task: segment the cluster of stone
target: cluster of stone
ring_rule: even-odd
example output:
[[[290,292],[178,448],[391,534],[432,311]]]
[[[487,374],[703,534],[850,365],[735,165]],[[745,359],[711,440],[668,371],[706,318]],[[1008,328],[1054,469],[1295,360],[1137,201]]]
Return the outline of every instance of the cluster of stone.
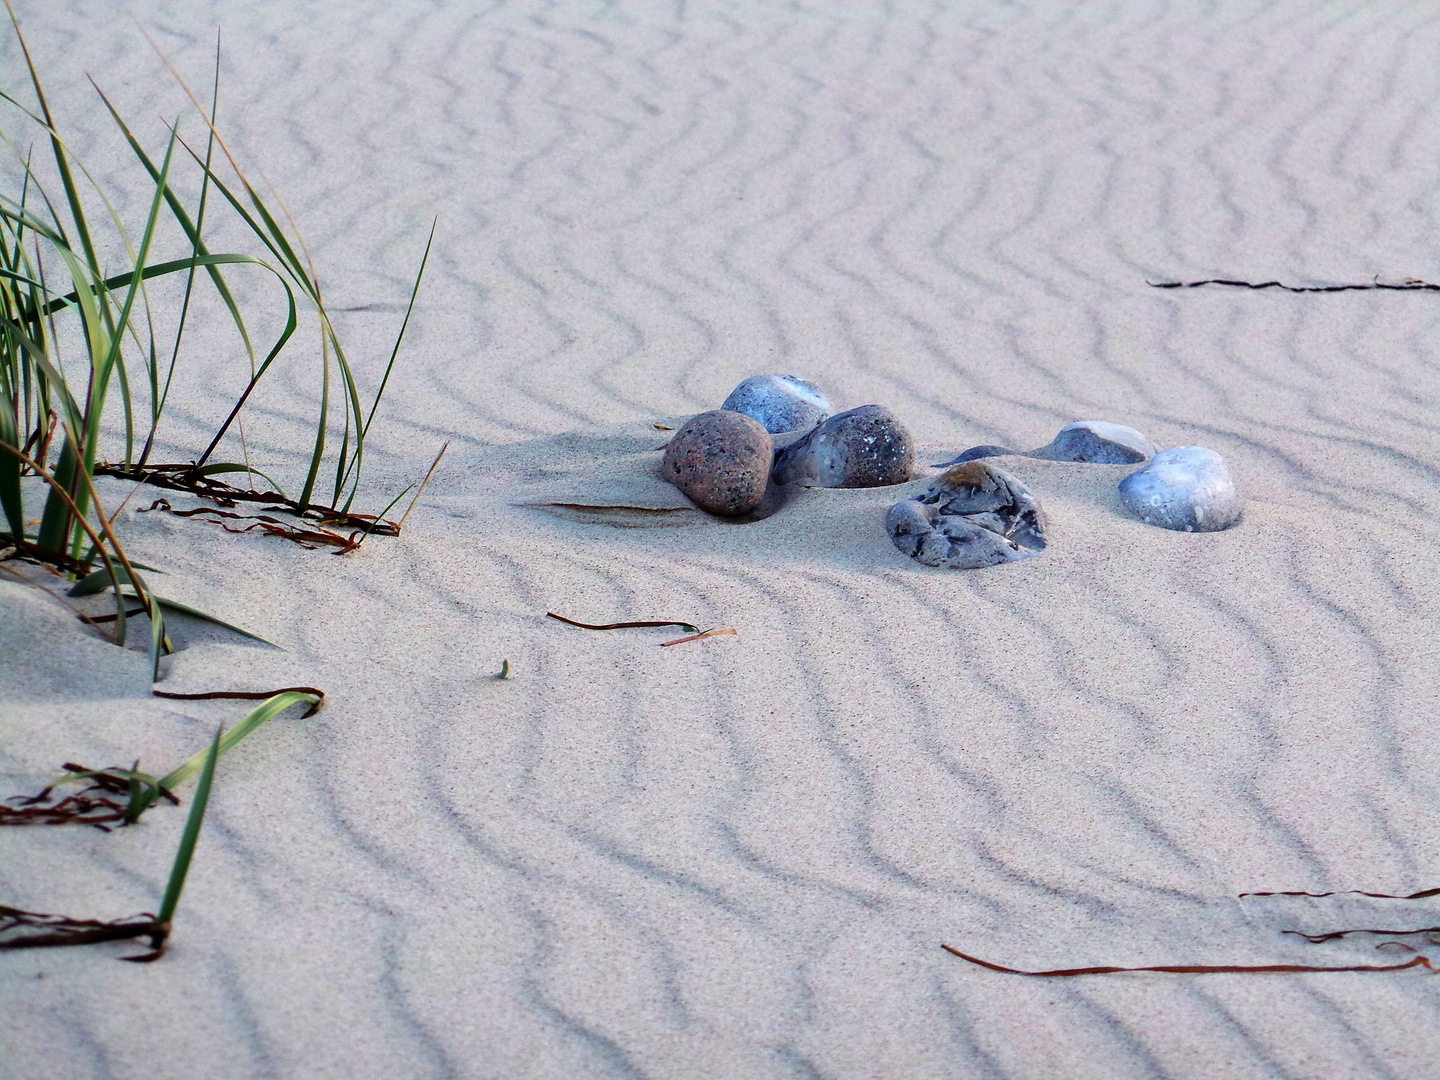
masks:
[[[886,516],[886,529],[897,548],[924,565],[959,569],[981,567],[1033,558],[1046,547],[1046,519],[1038,499],[1015,477],[983,459],[1014,456],[1069,463],[1141,465],[1119,483],[1123,504],[1145,523],[1177,531],[1210,532],[1230,528],[1240,520],[1243,504],[1221,455],[1202,447],[1177,447],[1162,451],[1139,430],[1106,421],[1080,421],[1064,426],[1046,446],[1024,452],[993,445],[976,446],[937,466],[949,469],[920,494],[893,505]],[[887,407],[871,404],[835,414],[828,398],[815,385],[791,375],[760,375],[742,381],[718,409],[696,415],[681,428],[666,446],[660,474],[705,511],[732,519],[753,515],[776,485],[837,488],[881,487],[909,482],[914,472],[915,454],[911,435]]]
[[[983,567],[1034,557],[1046,547],[1044,514],[1037,499],[1018,479],[981,459],[1014,455],[1058,462],[1143,465],[1119,482],[1122,503],[1146,524],[1183,532],[1213,532],[1229,528],[1239,522],[1244,504],[1220,454],[1202,447],[1177,447],[1162,451],[1137,429],[1102,421],[1081,421],[1065,426],[1048,445],[1026,453],[994,445],[976,446],[937,466],[950,468],[922,494],[894,505],[887,514],[886,527],[896,548],[925,565],[959,569]]]
[[[909,481],[916,461],[912,438],[898,419],[885,407],[871,404],[834,415],[829,399],[815,386],[792,375],[763,375],[746,379],[726,398],[720,409],[696,415],[681,428],[666,447],[660,474],[705,511],[724,517],[743,517],[760,507],[769,484],[843,488],[886,486]]]

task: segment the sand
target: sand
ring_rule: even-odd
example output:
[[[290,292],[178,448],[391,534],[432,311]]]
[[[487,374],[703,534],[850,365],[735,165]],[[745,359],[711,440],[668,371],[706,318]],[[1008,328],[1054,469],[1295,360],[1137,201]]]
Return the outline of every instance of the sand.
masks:
[[[377,503],[418,477],[445,440],[452,446],[400,540],[376,538],[346,558],[127,506],[119,522],[133,553],[166,571],[162,592],[264,634],[282,650],[179,619],[162,685],[180,691],[313,684],[329,694],[317,717],[280,719],[224,760],[169,954],[151,967],[117,963],[127,946],[6,953],[0,961],[0,1075],[9,1078],[1015,1078],[1440,1077],[1435,985],[1422,973],[1020,979],[966,965],[941,943],[1011,966],[1403,963],[1368,937],[1314,945],[1281,931],[1440,926],[1440,902],[1237,898],[1269,890],[1408,892],[1440,885],[1436,656],[1440,443],[1434,294],[1155,291],[1148,281],[1232,277],[1325,283],[1440,275],[1439,27],[1431,5],[597,5],[49,3],[17,5],[76,150],[142,215],[144,193],[87,94],[89,69],[154,145],[183,106],[127,12],[202,86],[217,24],[226,36],[220,124],[247,165],[262,168],[300,224],[366,385],[377,381],[433,216],[440,216],[434,258],[367,465]],[[742,377],[773,370],[818,382],[841,408],[884,403],[908,423],[928,464],[980,442],[1039,447],[1070,420],[1103,419],[1222,452],[1249,502],[1243,524],[1219,535],[1173,534],[1135,521],[1114,491],[1124,467],[1003,461],[1045,504],[1053,541],[1040,559],[970,573],[919,568],[887,541],[883,510],[910,489],[801,492],[776,516],[741,526],[706,519],[647,473],[668,424],[716,406]],[[44,592],[0,582],[0,782],[32,792],[64,761],[170,767],[244,712],[240,704],[151,699],[143,651],[108,646]],[[161,808],[126,831],[15,829],[0,837],[0,904],[107,919],[156,908],[184,813]],[[217,316],[200,325],[163,434],[170,456],[194,456],[246,368]],[[300,351],[247,423],[251,456],[286,479],[299,473],[316,361]],[[544,618],[548,610],[586,621],[669,618],[737,633],[665,649],[674,629],[589,633]],[[22,85],[7,41],[4,89]]]

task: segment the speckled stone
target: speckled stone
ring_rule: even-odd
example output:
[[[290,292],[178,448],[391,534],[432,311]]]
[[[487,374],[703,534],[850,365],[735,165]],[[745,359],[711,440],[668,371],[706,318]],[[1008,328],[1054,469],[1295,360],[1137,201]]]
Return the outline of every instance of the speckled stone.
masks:
[[[886,516],[886,528],[898,550],[927,566],[961,569],[978,568],[1027,559],[1038,555],[1046,546],[1045,517],[1038,501],[1018,479],[987,463],[975,461],[954,466],[919,496],[893,505]]]
[[[888,408],[877,405],[867,405],[831,417],[803,438],[780,450],[776,455],[773,474],[779,484],[793,483],[811,487],[852,488],[885,486],[907,482],[914,471],[914,444],[908,432]]]
[[[1146,461],[1158,452],[1158,448],[1141,432],[1126,426],[1103,421],[1079,421],[1063,427],[1053,440],[1044,447],[1026,452],[993,445],[978,446],[969,449],[950,461],[936,465],[940,467],[997,456],[1025,456],[1043,460],[1105,464],[1131,464]]]
[[[816,386],[793,375],[760,375],[743,380],[725,400],[720,408],[738,412],[753,418],[772,434],[813,428],[831,416],[833,409],[828,399]]]
[[[1146,466],[1125,477],[1119,485],[1119,492],[1126,506],[1147,524],[1178,531],[1193,532],[1210,532],[1228,529],[1241,519],[1243,503],[1222,457],[1214,451],[1200,447],[1175,447],[1156,454]]]
[[[702,509],[717,515],[731,517],[748,514],[760,506],[765,494],[773,453],[770,436],[756,420],[733,411],[717,410],[697,415],[679,429],[666,447],[659,474]]]

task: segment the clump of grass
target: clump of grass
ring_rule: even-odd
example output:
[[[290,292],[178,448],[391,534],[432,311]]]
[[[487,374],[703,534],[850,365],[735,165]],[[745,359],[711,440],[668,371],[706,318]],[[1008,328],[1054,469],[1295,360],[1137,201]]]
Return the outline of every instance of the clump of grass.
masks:
[[[148,937],[152,951],[123,959],[144,963],[160,958],[168,945],[174,915],[194,854],[219,758],[287,708],[303,704],[308,707],[302,718],[313,715],[324,700],[324,692],[307,686],[266,693],[218,692],[195,694],[164,693],[165,697],[184,699],[226,698],[266,699],[228,732],[221,726],[207,749],[203,749],[159,779],[140,772],[138,760],[129,770],[112,769],[92,770],[67,762],[66,774],[35,797],[23,800],[21,809],[0,808],[0,824],[91,824],[107,830],[110,823],[134,824],[146,810],[162,798],[178,805],[174,790],[197,773],[201,774],[158,913],[106,922],[30,912],[0,905],[0,950],[83,945]],[[56,787],[71,781],[91,784],[83,791],[44,807]],[[108,794],[127,796],[125,803],[109,798]],[[90,797],[89,791],[105,791],[107,796]],[[54,820],[44,820],[47,811]]]
[[[28,100],[0,90],[0,149],[18,164],[0,177],[0,565],[11,558],[46,566],[67,580],[69,598],[113,592],[114,615],[80,615],[124,646],[131,618],[148,616],[151,681],[159,681],[161,656],[171,650],[164,612],[180,610],[264,642],[264,638],[156,594],[140,571],[157,572],[128,556],[100,500],[94,477],[107,475],[206,498],[226,510],[202,509],[200,515],[302,544],[353,553],[371,533],[398,536],[403,523],[384,519],[409,488],[377,514],[358,513],[367,441],[408,329],[434,237],[433,225],[391,353],[372,395],[363,392],[327,310],[319,279],[293,221],[272,188],[265,195],[242,171],[215,125],[219,96],[219,36],[209,106],[202,104],[170,67],[199,117],[203,141],[186,140],[179,117],[167,124],[163,152],[150,152],[97,84],[97,105],[116,126],[148,185],[144,221],[129,225],[73,152],[59,127],[10,1],[3,0],[28,74]],[[303,687],[262,694],[218,692],[164,697],[264,697],[263,703],[210,746],[161,778],[131,768],[89,769],[72,763],[41,795],[0,811],[0,824],[130,824],[197,772],[202,775],[161,908],[154,917],[105,923],[0,908],[0,949],[149,937],[152,960],[162,954],[203,816],[217,758],[292,704],[317,708],[324,693]],[[178,376],[217,381],[220,373],[194,366],[183,346],[196,301],[208,285],[233,327],[243,354],[244,386],[223,420],[188,462],[153,462],[172,386]],[[293,497],[251,462],[242,431],[244,413],[261,381],[293,355],[302,327],[313,327],[320,381],[309,458]],[[259,274],[275,288],[265,319],[284,313],[277,336],[259,344],[250,326],[257,312],[238,303],[227,274]],[[206,241],[219,214],[238,225],[248,251],[215,252]],[[153,306],[147,282],[182,282],[178,314]],[[297,521],[227,512],[237,506],[256,503]],[[182,198],[184,172],[199,197]],[[239,460],[225,460],[238,435]],[[150,509],[175,511],[160,499]]]
[[[0,190],[0,522],[0,549],[82,576],[102,563],[117,594],[116,640],[125,640],[121,584],[134,588],[162,637],[162,617],[99,510],[92,477],[105,474],[205,496],[225,505],[251,500],[328,527],[397,535],[399,525],[352,509],[361,488],[366,442],[399,355],[433,240],[433,227],[388,364],[367,402],[328,313],[315,269],[278,196],[264,197],[236,162],[214,123],[219,97],[219,41],[214,84],[208,109],[181,82],[204,126],[204,148],[193,146],[180,134],[180,120],[170,124],[162,155],[150,154],[97,85],[98,102],[115,123],[152,188],[143,225],[133,232],[64,141],[9,0],[4,0],[27,69],[34,104],[0,91],[0,97],[48,148],[52,167],[42,170],[25,138],[0,125],[0,140],[19,163],[17,190]],[[214,460],[261,380],[289,353],[306,311],[317,330],[321,375],[313,444],[298,496],[293,498],[248,461]],[[206,278],[233,324],[250,370],[247,382],[217,430],[191,462],[151,463],[173,381],[183,367],[181,347],[198,287]],[[285,315],[283,327],[268,347],[258,347],[225,275],[241,271],[262,274],[275,284]],[[185,285],[172,337],[162,341],[145,282],[181,274]],[[257,251],[213,253],[204,237],[218,210],[240,223]],[[24,477],[38,477],[47,491],[37,520],[28,518]],[[182,166],[198,176],[199,198],[187,204],[176,191]],[[270,520],[266,533],[308,543],[316,529],[288,527]],[[127,266],[119,273],[105,273],[99,253],[121,249]],[[123,436],[108,435],[104,419],[117,406],[123,414]],[[62,363],[61,341],[77,342],[85,363]],[[161,255],[167,237],[180,240],[180,251]],[[340,548],[354,551],[359,535],[351,536]],[[245,487],[217,478],[243,475]]]
[[[202,750],[160,778],[141,771],[138,760],[128,769],[114,767],[93,769],[74,763],[63,764],[64,773],[35,796],[11,797],[14,807],[0,805],[0,825],[69,824],[93,825],[107,831],[110,824],[135,824],[148,809],[162,799],[178,805],[175,789],[203,768],[206,752]],[[153,690],[154,696],[175,700],[223,699],[262,700],[262,704],[250,712],[220,740],[218,753],[222,756],[288,708],[302,704],[307,707],[300,719],[312,717],[324,702],[325,692],[315,687],[293,687],[272,691],[255,692],[217,691],[198,693],[181,693]],[[57,798],[56,791],[70,784],[85,784],[79,791]],[[124,803],[110,796],[124,796]]]
[[[205,815],[224,732],[218,731],[204,759],[200,779],[173,862],[159,911],[155,914],[107,922],[74,919],[66,916],[36,913],[0,906],[0,951],[42,947],[87,945],[119,940],[149,939],[151,951],[145,954],[121,958],[133,962],[151,962],[163,956],[168,944],[174,916],[188,873]]]

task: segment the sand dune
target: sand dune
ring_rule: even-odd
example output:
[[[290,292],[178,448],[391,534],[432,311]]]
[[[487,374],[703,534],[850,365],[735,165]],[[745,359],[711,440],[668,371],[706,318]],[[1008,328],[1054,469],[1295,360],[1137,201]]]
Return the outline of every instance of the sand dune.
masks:
[[[1311,1077],[1440,1077],[1436,995],[1424,975],[1165,976],[1028,981],[967,966],[940,943],[1011,966],[1404,962],[1365,937],[1315,945],[1281,931],[1440,925],[1440,900],[1236,898],[1252,890],[1409,892],[1440,885],[1436,656],[1440,447],[1434,294],[1152,290],[1146,281],[1229,277],[1323,283],[1440,275],[1438,13],[1429,5],[944,5],[144,4],[127,6],[198,85],[223,22],[222,128],[282,193],[304,232],[367,379],[379,374],[433,215],[441,217],[435,258],[375,448],[377,490],[395,490],[453,445],[401,540],[375,540],[345,559],[128,508],[124,535],[177,596],[258,631],[288,652],[184,624],[164,678],[178,690],[317,684],[331,696],[313,720],[281,720],[224,761],[170,956],[144,968],[85,949],[7,954],[0,965],[0,1075],[39,1077]],[[1241,526],[1212,536],[1168,533],[1130,517],[1114,489],[1127,468],[1003,459],[1045,504],[1053,542],[1039,559],[975,572],[924,570],[889,544],[883,511],[909,489],[801,491],[774,517],[741,526],[706,518],[648,472],[676,418],[716,406],[742,377],[777,370],[817,381],[841,408],[881,402],[905,419],[929,463],[981,442],[1038,447],[1073,419],[1107,419],[1224,454],[1249,503]],[[144,653],[106,647],[41,593],[0,584],[0,769],[8,791],[30,791],[63,760],[170,763],[197,750],[234,704],[147,699]],[[183,815],[159,810],[115,835],[18,829],[0,838],[0,903],[113,917],[156,906]],[[79,116],[88,68],[136,116],[182,110],[138,33],[114,6],[76,1],[18,5],[61,115]],[[250,450],[282,471],[301,461],[307,373],[257,401]],[[213,375],[178,392],[174,453],[213,419],[244,360],[216,323]],[[586,632],[545,619],[548,610],[584,621],[669,618],[738,633],[662,650],[674,630]],[[93,110],[71,124],[78,151],[122,183],[121,150]],[[66,679],[66,657],[97,664],[95,678]],[[18,86],[15,48],[4,43],[5,90]]]

